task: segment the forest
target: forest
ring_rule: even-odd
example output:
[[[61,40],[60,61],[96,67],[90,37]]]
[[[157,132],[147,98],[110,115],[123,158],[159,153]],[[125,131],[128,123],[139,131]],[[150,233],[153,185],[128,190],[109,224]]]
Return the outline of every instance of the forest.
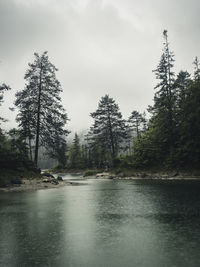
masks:
[[[97,109],[90,114],[93,123],[82,141],[76,132],[72,144],[66,140],[70,132],[65,125],[69,119],[63,106],[60,95],[62,88],[56,76],[57,68],[51,63],[47,51],[41,55],[35,53],[33,62],[28,64],[28,68],[24,76],[25,82],[24,89],[16,93],[14,106],[17,111],[16,119],[18,127],[5,132],[2,125],[7,119],[0,117],[0,166],[2,175],[9,171],[24,173],[28,171],[37,173],[39,164],[38,159],[39,152],[41,148],[48,157],[55,160],[57,166],[51,166],[58,169],[73,170],[119,169],[142,170],[161,170],[165,171],[176,170],[191,172],[199,170],[200,149],[200,64],[197,56],[193,62],[194,70],[192,74],[181,69],[177,75],[174,71],[175,58],[168,41],[168,33],[165,29],[163,33],[163,47],[157,67],[153,70],[157,83],[155,87],[154,101],[153,105],[148,107],[147,111],[143,113],[133,110],[128,119],[124,120],[118,105],[112,97],[108,95],[103,96],[99,101]],[[0,105],[4,105],[4,95],[8,90],[12,90],[5,80],[0,86]]]

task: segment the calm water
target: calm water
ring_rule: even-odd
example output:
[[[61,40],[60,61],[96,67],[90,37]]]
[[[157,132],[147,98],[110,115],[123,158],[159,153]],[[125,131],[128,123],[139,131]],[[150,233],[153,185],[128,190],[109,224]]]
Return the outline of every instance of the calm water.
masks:
[[[87,180],[78,186],[68,186],[58,189],[40,190],[36,192],[16,193],[0,193],[0,267],[42,266],[69,267],[144,267],[171,267],[175,266],[186,267],[200,266],[200,183],[190,182],[161,182],[139,181]]]

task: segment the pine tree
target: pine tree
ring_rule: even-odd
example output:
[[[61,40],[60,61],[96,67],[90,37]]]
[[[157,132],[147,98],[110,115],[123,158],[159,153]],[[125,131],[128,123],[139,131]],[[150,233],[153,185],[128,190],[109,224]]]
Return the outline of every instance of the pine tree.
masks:
[[[132,111],[131,115],[128,120],[129,123],[131,128],[136,134],[137,138],[139,138],[141,134],[145,129],[146,127],[146,122],[145,115],[140,113],[139,112],[134,110],[135,111]]]
[[[56,73],[57,69],[49,60],[47,52],[44,52],[41,56],[37,53],[34,54],[35,57],[34,62],[29,64],[29,67],[25,75],[26,84],[24,89],[16,94],[16,100],[15,105],[20,109],[17,118],[20,127],[26,134],[30,141],[34,138],[35,142],[34,161],[37,166],[38,160],[38,151],[40,146],[44,146],[48,150],[55,149],[56,144],[61,138],[64,143],[64,138],[69,132],[63,128],[67,121],[67,116],[64,109],[61,104],[61,99],[59,95],[62,91],[60,83],[56,77]]]
[[[64,138],[57,136],[57,137],[52,144],[49,144],[49,145],[51,149],[48,149],[47,151],[47,155],[51,157],[49,158],[56,159],[58,162],[58,166],[62,168],[64,168],[66,166],[67,162],[67,144]]]
[[[152,126],[157,128],[158,137],[163,145],[163,150],[165,154],[172,153],[174,142],[174,130],[175,126],[174,121],[175,93],[174,86],[174,77],[175,75],[173,71],[174,61],[174,54],[170,51],[167,32],[166,29],[163,33],[164,41],[163,53],[161,57],[160,61],[156,70],[154,70],[156,77],[159,81],[155,88],[157,91],[154,97],[154,106],[150,110],[153,115],[151,122]]]
[[[82,168],[83,167],[82,160],[82,153],[80,143],[79,137],[77,133],[75,133],[75,134],[72,145],[70,148],[69,158],[70,162],[70,167],[76,169]]]
[[[153,71],[159,81],[155,88],[154,105],[149,107],[148,111],[152,113],[152,116],[148,124],[148,128],[144,134],[138,139],[134,140],[134,158],[135,166],[142,167],[150,167],[157,166],[165,164],[166,167],[172,166],[176,141],[175,136],[176,120],[176,96],[174,83],[175,75],[173,71],[174,61],[174,54],[170,51],[167,32],[166,29],[163,33],[164,42],[163,45],[163,52],[157,68]]]
[[[125,142],[127,138],[127,127],[124,120],[122,118],[121,112],[119,111],[119,107],[112,98],[106,95],[100,100],[97,110],[95,112],[91,113],[91,117],[95,120],[89,132],[90,146],[101,154],[103,155],[110,154],[112,158],[115,158],[123,147],[125,147]]]

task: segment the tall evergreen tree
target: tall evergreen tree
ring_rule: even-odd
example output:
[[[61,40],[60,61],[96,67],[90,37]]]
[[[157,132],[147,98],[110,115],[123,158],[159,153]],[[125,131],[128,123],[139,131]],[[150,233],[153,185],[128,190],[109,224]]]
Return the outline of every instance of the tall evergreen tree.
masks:
[[[161,58],[157,67],[153,72],[154,72],[159,82],[155,87],[156,91],[154,97],[154,105],[149,107],[148,111],[152,113],[152,116],[148,124],[148,128],[144,135],[142,135],[140,139],[136,139],[134,143],[134,159],[136,166],[143,167],[159,165],[166,163],[169,166],[173,164],[174,148],[176,142],[175,135],[175,130],[176,124],[175,120],[176,94],[174,83],[175,75],[173,71],[174,61],[174,55],[169,48],[168,35],[166,30],[164,30],[163,35],[164,40],[163,47],[163,52]]]
[[[154,70],[156,77],[159,81],[155,88],[157,91],[154,97],[154,105],[150,110],[153,114],[151,121],[152,125],[157,129],[158,138],[161,138],[160,142],[163,144],[163,150],[167,155],[170,150],[172,154],[174,142],[174,126],[175,128],[174,120],[175,94],[174,85],[175,75],[173,71],[174,61],[174,56],[173,52],[171,52],[169,48],[168,35],[165,29],[163,33],[164,41],[163,48],[163,52],[159,63],[157,69]]]
[[[100,100],[97,110],[95,112],[91,113],[91,117],[94,119],[94,123],[90,129],[89,134],[91,142],[90,145],[97,148],[101,150],[104,155],[107,153],[111,155],[113,159],[118,153],[125,145],[125,142],[127,138],[127,127],[124,120],[122,119],[122,115],[120,111],[119,112],[119,107],[112,98],[106,95]]]
[[[29,67],[25,75],[26,84],[24,89],[16,94],[16,100],[15,104],[19,109],[19,113],[17,117],[20,126],[27,135],[30,141],[34,137],[35,141],[34,161],[37,166],[38,160],[38,152],[39,146],[43,146],[48,149],[54,149],[56,144],[61,137],[64,143],[64,136],[68,134],[68,130],[63,129],[67,121],[67,116],[64,109],[61,104],[60,94],[62,90],[60,83],[56,77],[56,73],[57,69],[49,60],[47,52],[44,52],[41,56],[37,53],[34,54],[35,57],[34,62],[29,64]]]

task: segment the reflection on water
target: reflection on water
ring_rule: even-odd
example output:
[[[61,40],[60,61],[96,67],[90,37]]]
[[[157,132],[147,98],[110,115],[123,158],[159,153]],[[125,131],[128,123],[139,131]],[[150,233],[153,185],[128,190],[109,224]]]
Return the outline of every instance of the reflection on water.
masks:
[[[40,190],[36,192],[18,193],[1,193],[0,198],[0,267],[11,266],[17,267],[32,266],[102,267],[135,266],[155,267],[164,266],[181,266],[185,267],[200,266],[199,252],[200,238],[199,226],[200,222],[200,196],[199,192],[200,184],[195,182],[181,182],[127,181],[99,180],[82,181],[86,186],[68,186],[57,189]],[[73,179],[69,175],[66,179]]]

